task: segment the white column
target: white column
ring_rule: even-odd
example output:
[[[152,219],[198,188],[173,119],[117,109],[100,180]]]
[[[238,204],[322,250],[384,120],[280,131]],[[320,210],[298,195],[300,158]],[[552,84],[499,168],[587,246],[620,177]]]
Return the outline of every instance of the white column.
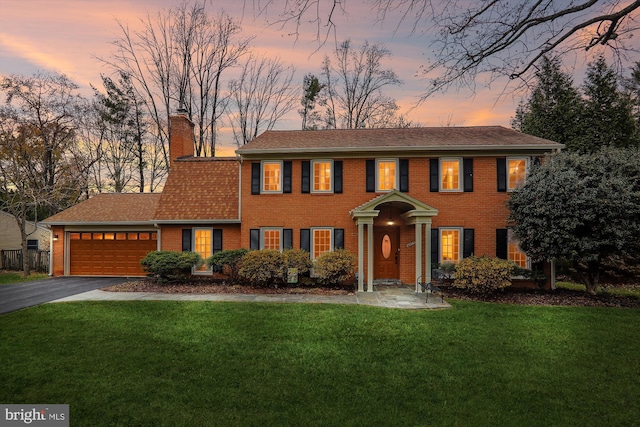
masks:
[[[431,218],[428,218],[425,222],[425,240],[424,244],[425,250],[424,249],[425,255],[425,282],[431,282],[431,275],[432,270],[431,263]]]
[[[367,250],[368,263],[367,286],[367,292],[373,292],[373,232],[373,221],[367,225],[367,234],[368,240],[367,245],[368,249]]]
[[[416,286],[415,292],[419,292],[422,290],[418,284],[418,280],[424,280],[424,278],[421,278],[422,274],[422,223],[416,221],[415,228],[415,260],[416,266],[415,268]]]
[[[364,226],[362,222],[358,220],[358,283],[358,292],[364,292],[364,234]]]

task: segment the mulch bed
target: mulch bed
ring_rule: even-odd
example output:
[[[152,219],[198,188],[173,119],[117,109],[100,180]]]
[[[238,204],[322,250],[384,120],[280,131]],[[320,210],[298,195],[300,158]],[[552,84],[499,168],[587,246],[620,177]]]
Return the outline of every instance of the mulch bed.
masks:
[[[445,297],[467,300],[525,305],[569,306],[610,307],[640,308],[640,299],[632,296],[618,296],[603,292],[591,297],[583,291],[564,289],[558,289],[551,291],[511,288],[489,295],[474,295],[455,288],[448,288],[445,293]],[[257,287],[234,284],[226,284],[222,281],[205,278],[197,278],[188,282],[159,284],[149,279],[142,279],[124,283],[102,289],[113,292],[152,292],[202,294],[220,294],[224,293],[243,294],[302,294],[325,295],[352,295],[356,292],[354,288],[329,288],[317,286],[283,287],[276,288],[270,287]],[[640,283],[624,286],[640,290]]]

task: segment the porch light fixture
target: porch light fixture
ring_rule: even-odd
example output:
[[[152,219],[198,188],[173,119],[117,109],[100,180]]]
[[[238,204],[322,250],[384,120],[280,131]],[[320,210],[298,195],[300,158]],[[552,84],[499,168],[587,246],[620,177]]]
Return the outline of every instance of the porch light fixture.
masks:
[[[59,236],[56,234],[54,234],[53,239],[54,241],[58,241]]]

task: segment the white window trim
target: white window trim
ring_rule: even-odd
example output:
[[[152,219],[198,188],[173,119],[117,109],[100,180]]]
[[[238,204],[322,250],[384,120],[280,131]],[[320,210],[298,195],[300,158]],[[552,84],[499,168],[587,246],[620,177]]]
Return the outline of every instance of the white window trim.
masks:
[[[385,193],[391,191],[394,189],[398,189],[399,181],[399,162],[397,158],[382,158],[376,159],[375,166],[375,182],[376,192]],[[381,162],[395,162],[395,184],[392,190],[384,189],[380,189],[379,164]]]
[[[312,260],[316,260],[315,249],[315,238],[314,231],[317,230],[329,230],[330,232],[330,250],[328,251],[334,251],[334,228],[332,227],[311,227],[310,231],[311,235],[311,239],[310,246],[311,253],[310,255]]]
[[[273,160],[264,160],[261,162],[260,177],[260,186],[261,194],[283,194],[283,182],[284,178],[283,161]],[[279,164],[280,168],[280,175],[279,190],[265,190],[264,185],[265,187],[264,176],[264,164]]]
[[[279,251],[282,252],[283,250],[283,228],[281,227],[261,227],[260,230],[260,249],[263,250],[265,249],[265,231],[272,231],[276,230],[279,231]]]
[[[213,227],[193,227],[191,237],[191,248],[192,252],[196,253],[196,231],[201,230],[206,230],[210,232],[211,237],[210,248],[210,252],[213,256]],[[197,270],[194,266],[192,269],[192,275],[209,275],[213,273],[212,268],[206,266],[206,259],[202,260],[205,261],[205,270]]]
[[[463,227],[439,227],[439,237],[438,242],[439,246],[438,250],[439,254],[439,261],[441,265],[444,262],[457,262],[463,259]],[[443,260],[443,253],[442,246],[443,240],[442,236],[444,231],[450,231],[453,230],[458,230],[458,247],[459,259],[456,261]]]
[[[334,193],[334,164],[332,159],[316,159],[311,161],[311,174],[310,172],[311,178],[310,187],[311,193],[321,194]],[[314,165],[317,163],[325,163],[330,162],[330,190],[314,190],[315,178],[315,169]]]
[[[523,184],[526,183],[527,177],[529,173],[529,158],[527,157],[507,157],[506,160],[506,167],[507,171],[506,175],[506,180],[507,192],[511,192],[515,191],[517,187],[510,187],[509,163],[510,161],[515,160],[524,160],[525,162],[525,177],[523,183]]]
[[[463,167],[463,159],[460,157],[446,157],[442,158],[439,158],[439,192],[463,192],[463,176],[464,172]],[[442,164],[446,161],[450,162],[454,161],[458,162],[458,189],[444,189],[442,184],[443,182],[443,168]]]

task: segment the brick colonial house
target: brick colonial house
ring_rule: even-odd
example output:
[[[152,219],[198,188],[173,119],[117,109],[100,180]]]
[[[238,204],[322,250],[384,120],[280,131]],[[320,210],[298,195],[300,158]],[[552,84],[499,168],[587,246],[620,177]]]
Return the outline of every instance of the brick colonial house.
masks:
[[[343,247],[357,255],[358,289],[372,291],[374,279],[397,279],[405,283],[415,283],[418,277],[430,278],[432,265],[446,261],[456,261],[471,254],[511,259],[524,267],[530,264],[507,230],[509,192],[525,179],[528,167],[546,153],[562,149],[563,145],[498,126],[304,131],[268,131],[236,151],[236,158],[194,158],[192,125],[186,116],[178,114],[171,118],[171,170],[162,194],[101,194],[45,220],[53,234],[52,275],[143,275],[138,262],[149,250],[192,250],[206,257],[220,250],[240,248],[261,249],[303,248],[315,258],[324,252]],[[194,274],[212,274],[204,268]]]

